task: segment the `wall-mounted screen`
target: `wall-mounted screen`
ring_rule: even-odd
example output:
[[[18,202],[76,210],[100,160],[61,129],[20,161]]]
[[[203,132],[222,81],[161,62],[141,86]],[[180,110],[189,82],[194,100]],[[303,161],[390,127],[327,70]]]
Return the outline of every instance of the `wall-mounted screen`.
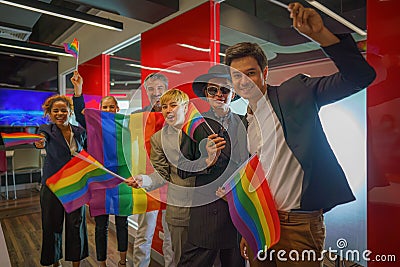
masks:
[[[24,89],[33,89],[51,91],[58,91],[58,59],[40,57],[28,56],[15,54],[0,52],[0,87]]]
[[[55,92],[49,92],[33,90],[22,90],[16,89],[0,88],[0,126],[37,126],[48,122],[47,118],[43,117],[44,113],[42,109],[42,105],[47,98],[57,93]]]

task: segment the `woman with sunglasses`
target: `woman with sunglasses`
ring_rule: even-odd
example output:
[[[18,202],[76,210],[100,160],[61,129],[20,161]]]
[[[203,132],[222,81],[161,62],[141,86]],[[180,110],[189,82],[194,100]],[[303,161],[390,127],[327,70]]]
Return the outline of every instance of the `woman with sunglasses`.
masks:
[[[195,176],[195,191],[193,195],[193,204],[191,208],[187,242],[184,246],[178,266],[212,266],[216,260],[221,262],[221,266],[241,267],[246,265],[240,256],[239,241],[239,235],[230,218],[227,202],[216,196],[215,192],[248,157],[247,149],[246,130],[239,115],[230,111],[230,103],[238,98],[234,93],[228,68],[223,65],[217,65],[210,68],[208,72],[196,78],[192,85],[194,93],[208,102],[210,107],[209,111],[202,114],[207,123],[201,124],[195,131],[195,141],[186,136],[182,136],[181,152],[185,155],[179,159],[178,172],[182,179]],[[207,146],[216,148],[212,154]],[[201,155],[201,151],[207,151],[206,155]],[[202,138],[209,141],[201,142]]]

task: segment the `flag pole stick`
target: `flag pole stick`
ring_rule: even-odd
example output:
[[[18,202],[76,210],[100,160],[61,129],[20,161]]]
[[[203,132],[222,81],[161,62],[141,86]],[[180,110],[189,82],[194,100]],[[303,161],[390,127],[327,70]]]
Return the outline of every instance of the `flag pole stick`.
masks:
[[[74,152],[73,155],[74,156],[79,158],[89,163],[94,165],[99,168],[120,179],[124,181],[126,179],[121,176],[115,173],[101,165],[96,162],[92,161],[89,159],[83,156],[76,152]]]
[[[213,133],[211,134],[215,134],[215,133],[209,124],[204,117],[204,121],[205,123],[211,131]]]
[[[78,46],[78,51],[76,59],[76,68],[75,68],[77,72],[78,70],[78,66],[79,52],[79,43]]]

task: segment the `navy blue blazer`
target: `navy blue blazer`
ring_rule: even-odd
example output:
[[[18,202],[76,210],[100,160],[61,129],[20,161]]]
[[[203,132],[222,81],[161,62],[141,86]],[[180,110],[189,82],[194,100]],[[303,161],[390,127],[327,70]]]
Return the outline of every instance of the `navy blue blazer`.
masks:
[[[61,131],[55,124],[51,123],[52,124],[45,124],[40,126],[37,133],[43,133],[46,138],[45,151],[46,149],[46,155],[43,168],[42,184],[45,184],[47,179],[50,177],[63,167],[72,157],[68,146]],[[71,125],[72,130],[74,134],[74,138],[77,144],[79,152],[86,147],[86,132],[83,128]]]
[[[338,35],[342,42],[322,49],[331,58],[340,71],[327,77],[310,78],[305,75],[300,74],[290,79],[278,86],[268,86],[267,94],[273,108],[283,128],[285,139],[289,147],[299,162],[304,172],[304,176],[301,197],[301,210],[322,210],[327,211],[340,204],[349,202],[355,199],[344,173],[335,156],[327,140],[318,115],[320,108],[324,105],[332,103],[365,89],[376,77],[374,69],[370,66],[359,52],[355,43],[350,35]]]
[[[82,95],[78,97],[74,96],[72,97],[74,109],[74,113],[76,121],[84,128],[86,129],[86,123],[84,115],[83,116],[82,112],[85,108],[85,104],[83,95]]]

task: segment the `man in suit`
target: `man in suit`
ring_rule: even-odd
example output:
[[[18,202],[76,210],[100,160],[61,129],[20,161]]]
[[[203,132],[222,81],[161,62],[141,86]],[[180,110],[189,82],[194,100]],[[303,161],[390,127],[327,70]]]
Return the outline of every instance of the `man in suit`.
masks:
[[[233,90],[228,67],[221,65],[217,65],[210,68],[208,72],[196,78],[192,85],[193,89],[197,96],[205,98],[211,107],[209,111],[202,114],[206,121],[197,127],[194,134],[195,141],[182,134],[181,150],[183,154],[179,160],[178,173],[181,178],[195,176],[195,186],[189,224],[188,240],[184,246],[181,258],[178,266],[197,267],[212,266],[218,255],[222,266],[237,267],[244,267],[244,260],[240,257],[238,233],[234,226],[230,217],[227,202],[216,196],[215,192],[248,157],[246,137],[246,131],[240,116],[232,112],[229,106],[232,100],[236,99]],[[204,138],[207,142],[202,141]]]
[[[242,238],[241,247],[242,255],[250,260],[251,266],[322,266],[321,254],[324,247],[325,233],[323,213],[338,205],[355,200],[344,173],[330,147],[322,128],[318,113],[322,106],[339,100],[358,92],[368,86],[375,79],[375,72],[359,52],[350,35],[335,35],[325,27],[319,14],[313,9],[304,7],[298,3],[290,3],[289,8],[294,28],[299,32],[320,44],[324,52],[333,60],[339,71],[331,76],[313,78],[300,74],[289,79],[279,86],[271,86],[266,83],[268,69],[266,56],[260,47],[253,43],[240,43],[229,47],[226,51],[225,63],[230,67],[235,92],[249,101],[247,116],[248,128],[249,153],[257,153],[267,174],[267,179],[273,195],[281,222],[281,237],[279,242],[267,252],[267,257],[257,259],[253,257],[263,255],[256,251],[251,251],[246,242]],[[296,250],[301,256],[303,251],[313,251],[317,258],[292,261],[287,254],[292,250]],[[282,249],[286,253],[283,259],[270,251],[278,252]]]

